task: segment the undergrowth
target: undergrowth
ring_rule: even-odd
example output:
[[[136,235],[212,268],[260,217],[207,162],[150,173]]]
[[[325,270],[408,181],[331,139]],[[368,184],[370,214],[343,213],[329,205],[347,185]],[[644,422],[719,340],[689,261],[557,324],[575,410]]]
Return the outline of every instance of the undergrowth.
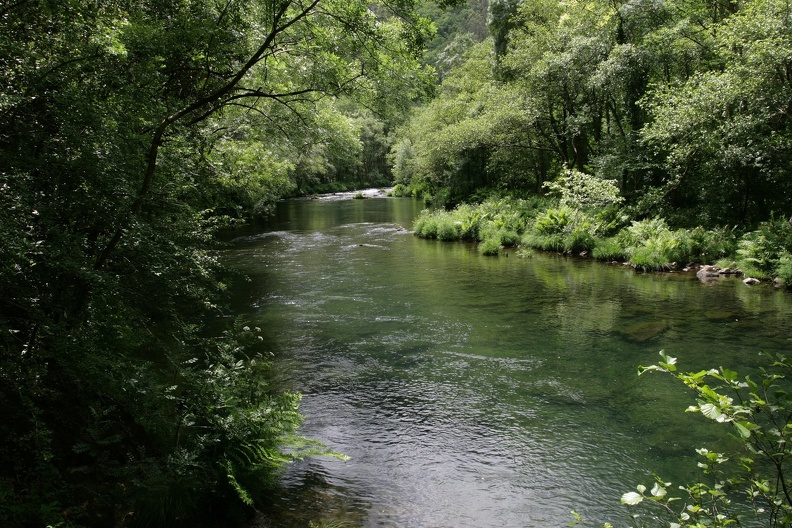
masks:
[[[414,223],[414,233],[420,237],[445,241],[462,241],[477,242],[480,255],[497,256],[503,248],[520,246],[545,251],[594,257],[598,260],[625,262],[642,271],[672,270],[697,264],[717,263],[721,267],[737,268],[747,275],[762,279],[774,279],[788,285],[792,284],[792,224],[774,218],[759,225],[756,230],[739,235],[736,229],[696,227],[673,229],[663,217],[632,220],[615,203],[597,208],[576,208],[561,204],[557,199],[545,198],[531,200],[499,197],[487,199],[477,204],[463,204],[451,210],[429,209],[422,211]]]

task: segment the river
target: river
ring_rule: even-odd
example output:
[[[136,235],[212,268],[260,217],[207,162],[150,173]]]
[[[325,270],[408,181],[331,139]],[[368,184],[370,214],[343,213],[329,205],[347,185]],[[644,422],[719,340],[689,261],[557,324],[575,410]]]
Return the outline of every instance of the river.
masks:
[[[473,245],[422,240],[410,234],[411,222],[422,206],[416,200],[379,197],[361,200],[340,196],[281,202],[271,222],[241,234],[222,258],[252,279],[235,292],[235,313],[263,331],[267,350],[272,351],[278,386],[303,393],[304,433],[351,457],[349,461],[319,458],[293,464],[282,477],[280,494],[270,507],[271,527],[305,528],[310,523],[347,527],[452,528],[560,527],[569,524],[574,509],[592,526],[608,521],[624,525],[631,511],[618,503],[621,495],[642,483],[651,488],[654,472],[677,484],[697,477],[695,448],[723,443],[720,426],[683,411],[694,401],[679,383],[661,374],[637,376],[637,366],[657,362],[660,349],[677,358],[683,371],[722,366],[747,371],[765,363],[758,352],[779,353],[790,347],[792,305],[789,294],[765,285],[751,288],[732,278],[704,285],[691,274],[637,274],[629,267],[547,254],[482,257]]]

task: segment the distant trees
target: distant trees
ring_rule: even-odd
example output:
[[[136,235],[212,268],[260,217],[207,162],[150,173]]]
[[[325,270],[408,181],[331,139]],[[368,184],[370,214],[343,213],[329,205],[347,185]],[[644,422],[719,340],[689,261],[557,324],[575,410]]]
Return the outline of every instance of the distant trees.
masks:
[[[633,213],[638,216],[665,214],[676,224],[757,224],[774,211],[788,213],[790,196],[788,108],[790,104],[787,52],[791,42],[786,4],[775,0],[756,0],[741,2],[700,2],[696,0],[675,0],[667,2],[492,2],[490,16],[493,41],[470,50],[465,63],[447,73],[435,101],[415,112],[412,123],[402,127],[394,142],[393,159],[401,160],[394,173],[399,183],[428,187],[433,198],[450,197],[449,204],[463,200],[483,187],[540,193],[544,181],[558,177],[566,167],[617,181]],[[411,150],[411,164],[403,163],[406,144]],[[435,144],[419,140],[430,131]]]

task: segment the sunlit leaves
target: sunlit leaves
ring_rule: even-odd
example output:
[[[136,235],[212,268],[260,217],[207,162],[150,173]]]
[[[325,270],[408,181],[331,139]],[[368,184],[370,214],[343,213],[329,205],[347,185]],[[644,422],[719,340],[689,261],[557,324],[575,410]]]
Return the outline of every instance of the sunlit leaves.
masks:
[[[643,494],[636,492],[629,492],[622,495],[621,499],[621,503],[627,505],[637,505],[643,501]]]
[[[221,353],[199,336],[213,334],[227,281],[212,250],[212,232],[233,224],[225,214],[239,217],[262,213],[293,186],[299,165],[353,167],[359,162],[363,134],[386,136],[380,120],[338,110],[336,97],[349,94],[381,116],[395,116],[428,89],[428,72],[418,68],[417,51],[432,29],[415,14],[413,0],[386,1],[290,0],[93,2],[28,0],[4,4],[0,9],[0,328],[5,352],[0,361],[0,388],[9,411],[0,443],[9,459],[2,471],[3,522],[10,503],[34,525],[63,524],[62,511],[79,518],[100,494],[106,513],[119,504],[130,505],[135,488],[159,507],[136,509],[139,524],[173,525],[176,517],[189,524],[187,507],[155,490],[178,490],[192,507],[223,483],[247,502],[254,472],[269,473],[282,462],[323,450],[296,434],[298,399],[293,395],[276,396],[239,357],[243,349],[232,335]],[[97,430],[112,430],[115,445],[86,450],[86,439]],[[37,509],[44,502],[57,504],[45,519]],[[85,479],[85,464],[91,464],[96,477]],[[203,365],[183,359],[205,357]],[[290,441],[295,451],[280,449]]]
[[[730,506],[734,495],[741,492],[751,500],[755,517],[764,526],[786,526],[786,520],[792,513],[792,504],[784,486],[784,480],[792,459],[792,452],[787,444],[792,429],[790,425],[792,401],[789,374],[792,370],[792,365],[783,357],[773,358],[772,368],[763,369],[761,386],[747,377],[742,380],[736,371],[722,368],[688,373],[680,373],[668,368],[670,358],[661,352],[664,362],[644,368],[642,372],[652,371],[669,373],[695,392],[698,405],[689,407],[687,411],[699,413],[716,423],[731,424],[733,437],[741,449],[730,454],[703,448],[696,451],[703,458],[697,465],[713,482],[699,482],[680,487],[688,495],[683,510],[675,509],[669,504],[675,497],[666,498],[666,493],[653,493],[649,494],[661,500],[661,505],[676,526],[727,526],[740,521],[739,510],[731,511]],[[624,495],[623,503],[633,505],[646,501],[645,487],[638,487],[639,493],[632,492]],[[737,462],[736,466],[727,464],[731,459]],[[668,484],[662,484],[660,488],[668,488]]]

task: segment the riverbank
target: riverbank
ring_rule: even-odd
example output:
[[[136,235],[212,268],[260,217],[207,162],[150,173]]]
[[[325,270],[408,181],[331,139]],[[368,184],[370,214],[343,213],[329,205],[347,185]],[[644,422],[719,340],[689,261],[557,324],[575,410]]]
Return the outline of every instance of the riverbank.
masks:
[[[525,248],[571,255],[630,266],[642,272],[673,271],[695,272],[700,279],[706,282],[722,277],[740,277],[748,285],[766,282],[785,288],[792,284],[792,226],[784,220],[772,219],[751,230],[697,227],[689,228],[672,228],[663,217],[640,219],[631,218],[629,212],[614,205],[595,207],[572,207],[561,200],[544,198],[520,199],[506,197],[486,200],[477,204],[462,204],[452,210],[425,209],[415,221],[414,232],[419,237],[444,241],[474,241],[483,255],[497,256],[506,248]]]
[[[591,526],[626,517],[619,498],[638,484],[652,485],[654,473],[676,486],[667,488],[671,497],[697,470],[696,448],[721,446],[709,420],[683,410],[696,402],[684,388],[661,376],[636,376],[638,366],[657,362],[659,349],[679,358],[679,369],[697,371],[718,365],[753,372],[767,363],[756,352],[782,353],[789,348],[790,296],[770,288],[750,288],[724,278],[718,287],[702,287],[695,278],[695,270],[639,274],[623,264],[604,265],[572,254],[567,257],[535,251],[529,262],[516,257],[520,248],[507,248],[498,259],[479,257],[472,243],[444,243],[420,239],[400,228],[411,228],[424,205],[413,199],[327,200],[280,201],[274,215],[254,235],[240,238],[222,253],[222,263],[251,279],[230,291],[229,312],[260,332],[279,386],[302,393],[301,410],[306,418],[300,433],[324,442],[351,459],[311,458],[290,465],[253,527],[304,528],[308,526],[453,526],[483,528],[510,526],[558,526],[571,523],[570,509],[579,513]]]

